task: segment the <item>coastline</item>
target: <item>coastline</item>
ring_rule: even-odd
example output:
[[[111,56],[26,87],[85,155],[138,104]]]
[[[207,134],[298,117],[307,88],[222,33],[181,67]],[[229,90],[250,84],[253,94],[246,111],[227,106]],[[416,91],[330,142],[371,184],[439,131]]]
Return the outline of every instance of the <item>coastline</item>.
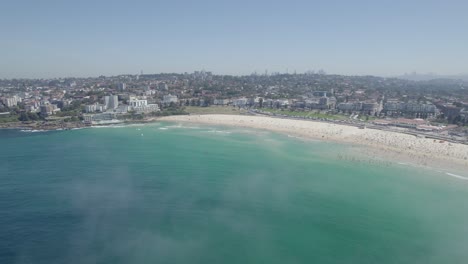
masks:
[[[39,121],[31,121],[29,122],[22,122],[6,123],[0,124],[0,129],[9,129],[20,130],[43,131],[66,130],[70,130],[72,129],[90,127],[80,121],[74,122],[67,122],[59,123],[55,122]]]
[[[106,124],[108,123],[98,124],[86,124],[80,121],[74,122],[67,122],[61,123],[42,121],[19,122],[15,122],[7,123],[0,124],[0,129],[24,130],[27,131],[46,131],[69,130],[76,129],[89,128],[101,126],[115,125],[140,124],[145,124],[154,122],[158,120],[158,116],[142,120],[126,120],[118,123]]]
[[[353,152],[352,156],[338,155],[343,159],[356,160],[356,155],[377,162],[386,163],[393,162],[404,165],[406,164],[436,170],[448,170],[455,173],[463,173],[462,180],[468,180],[468,176],[464,172],[468,170],[468,145],[420,137],[410,134],[371,128],[361,129],[356,126],[344,124],[325,123],[320,121],[277,118],[267,116],[207,114],[208,115],[179,115],[149,118],[144,120],[127,120],[114,125],[149,124],[159,121],[177,122],[249,128],[272,131],[306,140],[310,139],[351,145]],[[56,123],[41,123],[37,122],[19,123],[10,123],[6,126],[0,125],[0,129],[13,129],[32,132],[68,130],[106,126],[109,124],[87,125],[81,122],[72,122],[60,124]]]
[[[445,168],[462,172],[468,170],[468,145],[419,137],[397,132],[374,129],[361,129],[357,127],[339,124],[335,124],[303,120],[282,119],[260,116],[224,115],[190,115],[188,116],[173,116],[161,117],[157,119],[161,121],[182,122],[215,125],[223,125],[235,127],[241,127],[267,130],[284,134],[293,135],[301,138],[334,142],[348,144],[355,146],[358,153],[372,157],[377,157],[403,163],[408,162],[414,165],[428,167],[432,169],[436,169]]]

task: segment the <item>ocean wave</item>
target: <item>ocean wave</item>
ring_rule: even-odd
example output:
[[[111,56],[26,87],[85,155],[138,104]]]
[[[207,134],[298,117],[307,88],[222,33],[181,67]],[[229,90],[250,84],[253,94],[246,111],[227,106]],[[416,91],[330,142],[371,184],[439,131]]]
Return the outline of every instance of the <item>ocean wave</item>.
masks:
[[[138,123],[134,124],[123,124],[122,126],[122,124],[119,126],[128,127],[143,127],[151,125],[155,125],[157,123]]]
[[[128,126],[122,125],[100,125],[98,126],[91,126],[91,128],[123,128]]]
[[[233,133],[229,131],[215,130],[211,130],[207,131],[202,131],[208,133],[214,133],[225,134],[229,134]]]
[[[166,126],[166,128],[182,128],[182,125],[169,125],[171,126]]]
[[[137,123],[139,124],[124,124],[121,122],[119,123],[110,124],[102,125],[94,125],[89,127],[94,128],[117,128],[134,127],[143,127],[149,125],[157,125],[160,123],[143,124]]]
[[[201,127],[189,126],[175,125],[171,125],[173,126],[167,126],[159,128],[160,129],[165,129],[163,130],[170,129],[190,129],[197,130],[202,129]]]
[[[20,132],[34,133],[43,132],[47,132],[47,130],[20,130]]]
[[[459,175],[446,172],[446,175],[459,179],[464,180],[468,180],[468,177],[461,176]]]
[[[191,126],[175,125],[171,125],[173,126],[165,126],[168,128],[173,128],[178,129],[176,128],[185,129],[201,129],[201,127]]]

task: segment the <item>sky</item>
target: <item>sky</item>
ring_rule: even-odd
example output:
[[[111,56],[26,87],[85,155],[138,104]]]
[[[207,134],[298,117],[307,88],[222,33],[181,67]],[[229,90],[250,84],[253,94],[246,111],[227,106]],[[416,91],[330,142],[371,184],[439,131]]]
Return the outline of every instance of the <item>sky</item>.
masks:
[[[177,0],[154,1],[86,0],[75,1],[29,0],[2,0],[0,6],[0,78],[35,78],[82,77],[106,75],[170,72],[190,72],[203,69],[219,74],[229,74],[238,75],[269,72],[299,72],[323,70],[333,74],[392,76],[414,71],[422,73],[457,74],[468,72],[468,1],[464,0],[394,0],[390,1],[334,0],[323,1],[301,0],[276,1],[216,0],[183,1]]]

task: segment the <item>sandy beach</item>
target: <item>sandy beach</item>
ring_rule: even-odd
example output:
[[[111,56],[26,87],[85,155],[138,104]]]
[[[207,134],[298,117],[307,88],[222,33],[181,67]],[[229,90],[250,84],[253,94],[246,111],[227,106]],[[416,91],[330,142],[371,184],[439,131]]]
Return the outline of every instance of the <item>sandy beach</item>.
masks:
[[[351,126],[318,122],[302,120],[295,120],[256,116],[228,115],[191,115],[189,116],[172,116],[164,117],[160,119],[165,121],[188,122],[215,125],[222,125],[260,129],[268,130],[310,139],[337,142],[370,147],[359,150],[370,156],[378,156],[385,159],[408,162],[416,165],[420,165],[435,168],[451,168],[461,171],[468,169],[468,145],[453,143],[431,139],[418,137],[401,133],[371,129],[361,129]]]

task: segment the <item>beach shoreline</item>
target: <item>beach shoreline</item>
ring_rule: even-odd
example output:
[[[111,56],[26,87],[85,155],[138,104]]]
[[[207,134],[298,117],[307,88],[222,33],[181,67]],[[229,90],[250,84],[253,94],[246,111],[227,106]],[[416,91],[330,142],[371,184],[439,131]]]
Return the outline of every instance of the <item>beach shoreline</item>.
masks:
[[[291,135],[301,138],[348,144],[354,145],[363,153],[368,156],[373,156],[398,162],[408,162],[414,165],[429,167],[435,169],[439,169],[444,168],[462,172],[468,170],[468,145],[424,138],[397,132],[374,129],[361,129],[357,127],[339,124],[335,124],[304,120],[282,119],[261,116],[207,115],[190,115],[188,116],[170,116],[158,118],[159,121],[163,121],[191,123],[260,129]]]

